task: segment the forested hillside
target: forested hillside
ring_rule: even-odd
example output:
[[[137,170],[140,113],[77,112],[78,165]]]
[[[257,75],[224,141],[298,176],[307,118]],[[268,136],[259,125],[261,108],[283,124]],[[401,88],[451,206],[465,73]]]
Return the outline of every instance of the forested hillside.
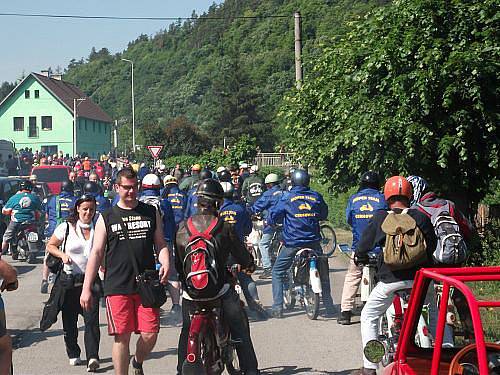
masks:
[[[230,143],[243,134],[254,135],[263,150],[271,150],[280,138],[277,129],[276,114],[285,93],[294,86],[294,28],[293,12],[299,10],[303,17],[304,64],[313,61],[320,50],[320,44],[334,36],[346,34],[346,22],[388,2],[384,0],[226,0],[222,5],[213,5],[201,16],[193,15],[196,19],[169,25],[167,29],[152,36],[142,35],[130,43],[123,53],[111,55],[107,49],[91,52],[87,59],[71,60],[64,78],[79,86],[120,123],[120,139],[129,139],[131,118],[130,77],[130,65],[120,58],[133,59],[135,66],[136,121],[139,132],[139,144],[162,138],[169,155],[206,150],[213,145],[221,145],[224,136]],[[200,147],[193,148],[186,140],[191,140]],[[180,131],[183,142],[178,142],[176,136]],[[172,122],[176,131],[168,130]],[[287,18],[269,17],[283,15]]]

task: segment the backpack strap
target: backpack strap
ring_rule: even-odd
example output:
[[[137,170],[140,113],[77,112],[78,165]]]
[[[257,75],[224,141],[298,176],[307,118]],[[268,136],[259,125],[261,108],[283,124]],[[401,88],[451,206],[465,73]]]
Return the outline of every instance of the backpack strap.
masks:
[[[187,221],[186,220],[187,229],[191,238],[191,236],[197,237],[201,237],[208,240],[212,236],[213,232],[216,228],[218,223],[219,223],[219,219],[218,217],[214,217],[207,228],[203,232],[199,232],[194,225],[192,219],[192,217],[189,217]]]
[[[57,220],[61,219],[62,214],[61,216],[60,205],[60,196],[58,195],[57,194],[55,198],[56,200],[56,218]]]

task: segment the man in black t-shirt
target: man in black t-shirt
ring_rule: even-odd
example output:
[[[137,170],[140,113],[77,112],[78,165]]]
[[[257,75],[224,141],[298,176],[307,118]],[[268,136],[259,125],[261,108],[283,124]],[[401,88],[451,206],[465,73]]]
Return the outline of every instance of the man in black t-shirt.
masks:
[[[130,337],[133,332],[140,334],[132,361],[133,373],[137,375],[143,374],[142,364],[155,345],[159,329],[159,309],[143,307],[136,288],[135,274],[130,257],[134,256],[141,274],[146,270],[155,270],[155,248],[160,265],[160,281],[166,285],[169,266],[169,250],[164,239],[161,219],[155,207],[137,201],[138,182],[136,173],[131,169],[125,168],[118,173],[116,182],[120,199],[117,205],[103,213],[96,223],[93,246],[86,269],[85,280],[80,301],[83,308],[88,309],[91,304],[92,295],[91,289],[99,267],[104,262],[105,266],[104,283],[109,334],[115,337],[112,354],[115,374],[122,375],[128,374]],[[125,234],[123,229],[125,224],[127,229]]]

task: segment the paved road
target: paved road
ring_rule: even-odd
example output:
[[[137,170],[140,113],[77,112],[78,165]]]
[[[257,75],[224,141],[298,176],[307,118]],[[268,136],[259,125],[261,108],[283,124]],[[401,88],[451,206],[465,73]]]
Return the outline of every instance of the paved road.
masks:
[[[270,319],[264,322],[251,322],[252,337],[263,374],[348,374],[351,370],[360,366],[361,362],[360,332],[359,325],[343,326],[338,325],[335,319],[327,319],[321,318],[316,321],[310,321],[301,310],[295,309],[287,314],[283,320]],[[8,326],[15,339],[14,365],[16,374],[79,374],[86,373],[85,366],[69,367],[63,341],[62,324],[59,322],[46,332],[42,333],[37,329],[43,302],[47,297],[39,293],[41,265],[28,265],[23,262],[13,262],[20,275],[20,289],[16,292],[2,294],[6,304]],[[167,319],[163,319],[158,342],[149,360],[144,365],[145,374],[175,374],[177,343],[180,328],[169,325]],[[341,254],[330,259],[332,289],[335,302],[339,303],[341,290],[347,262]],[[106,333],[105,309],[101,309],[101,373],[112,373],[111,350],[112,340]],[[259,282],[259,292],[265,306],[271,306],[272,300],[270,281]],[[83,349],[83,331],[78,339]],[[170,311],[170,302],[166,302],[165,310]]]

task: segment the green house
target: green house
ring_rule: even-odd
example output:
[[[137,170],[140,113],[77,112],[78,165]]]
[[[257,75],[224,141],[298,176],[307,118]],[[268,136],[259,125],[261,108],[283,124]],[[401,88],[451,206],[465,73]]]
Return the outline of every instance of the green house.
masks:
[[[70,83],[63,81],[61,75],[50,75],[47,71],[40,74],[32,73],[22,80],[17,86],[0,104],[0,138],[14,141],[17,149],[28,147],[49,154],[54,154],[62,150],[64,154],[72,155],[86,153],[91,157],[95,158],[99,155],[110,151],[112,134],[112,119],[97,105],[78,88]],[[76,121],[76,130],[74,125]]]

